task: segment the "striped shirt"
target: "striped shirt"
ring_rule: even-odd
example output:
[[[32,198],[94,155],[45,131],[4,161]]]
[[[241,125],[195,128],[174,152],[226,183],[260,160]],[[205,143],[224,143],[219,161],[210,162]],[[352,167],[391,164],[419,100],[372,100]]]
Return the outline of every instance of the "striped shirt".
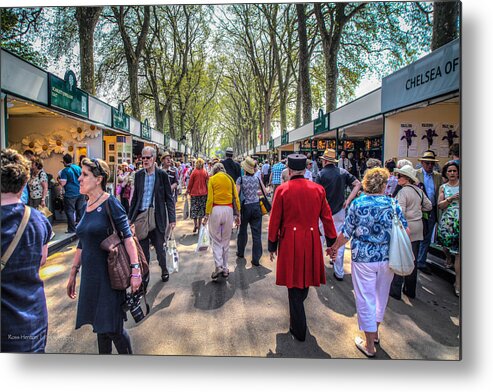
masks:
[[[152,174],[148,174],[146,170],[145,173],[145,178],[144,189],[141,207],[140,210],[141,211],[145,210],[149,208],[153,200],[154,190],[155,179],[156,177],[155,170]]]
[[[272,181],[271,181],[273,185],[280,185],[281,183],[281,177],[282,171],[287,167],[281,162],[277,162],[272,168]]]

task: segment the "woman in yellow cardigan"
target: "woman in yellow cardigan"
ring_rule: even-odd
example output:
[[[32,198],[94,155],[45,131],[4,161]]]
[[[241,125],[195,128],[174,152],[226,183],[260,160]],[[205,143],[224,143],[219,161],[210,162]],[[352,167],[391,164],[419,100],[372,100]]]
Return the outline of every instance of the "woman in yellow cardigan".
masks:
[[[217,162],[213,167],[212,172],[212,176],[209,180],[208,185],[208,194],[206,208],[206,214],[203,222],[204,226],[209,221],[209,232],[212,243],[213,254],[215,265],[215,269],[211,276],[214,281],[221,273],[223,277],[229,277],[228,261],[229,245],[234,221],[238,227],[240,224],[240,203],[237,190],[233,180],[225,171],[223,164]]]

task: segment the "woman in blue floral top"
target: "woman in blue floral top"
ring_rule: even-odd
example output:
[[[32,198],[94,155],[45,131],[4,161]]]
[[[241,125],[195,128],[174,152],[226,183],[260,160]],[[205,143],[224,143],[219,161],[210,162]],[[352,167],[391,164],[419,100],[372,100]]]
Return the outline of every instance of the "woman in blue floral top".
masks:
[[[389,248],[393,214],[392,199],[384,194],[389,176],[388,169],[375,168],[367,171],[362,182],[365,194],[354,200],[349,209],[341,232],[336,242],[331,248],[332,253],[351,239],[352,271],[352,279],[355,295],[359,329],[365,332],[366,342],[360,337],[355,338],[356,347],[368,357],[375,356],[375,343],[379,343],[378,327],[383,320],[388,300],[390,287],[394,274],[389,268]],[[398,204],[396,208],[398,217],[408,232],[407,223]]]

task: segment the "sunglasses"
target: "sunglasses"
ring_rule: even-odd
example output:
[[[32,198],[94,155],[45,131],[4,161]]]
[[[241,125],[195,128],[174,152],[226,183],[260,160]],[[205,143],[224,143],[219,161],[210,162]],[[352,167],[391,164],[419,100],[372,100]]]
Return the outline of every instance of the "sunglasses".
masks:
[[[90,160],[92,161],[91,162],[95,164],[97,169],[102,177],[106,177],[106,173],[103,170],[98,160],[94,158]]]
[[[148,160],[149,158],[149,160],[153,158],[153,156],[142,156],[142,160]]]

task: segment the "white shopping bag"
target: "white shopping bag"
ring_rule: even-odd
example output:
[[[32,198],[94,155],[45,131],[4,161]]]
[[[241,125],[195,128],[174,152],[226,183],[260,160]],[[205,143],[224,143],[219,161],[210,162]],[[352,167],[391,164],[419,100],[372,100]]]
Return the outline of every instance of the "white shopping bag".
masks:
[[[165,244],[166,250],[168,254],[167,261],[167,266],[169,273],[178,272],[179,270],[179,256],[176,244],[176,241],[173,234],[171,234],[168,240]]]
[[[199,237],[196,249],[196,252],[205,251],[209,250],[210,243],[210,239],[209,232],[207,226],[203,225],[202,224],[199,233]]]

